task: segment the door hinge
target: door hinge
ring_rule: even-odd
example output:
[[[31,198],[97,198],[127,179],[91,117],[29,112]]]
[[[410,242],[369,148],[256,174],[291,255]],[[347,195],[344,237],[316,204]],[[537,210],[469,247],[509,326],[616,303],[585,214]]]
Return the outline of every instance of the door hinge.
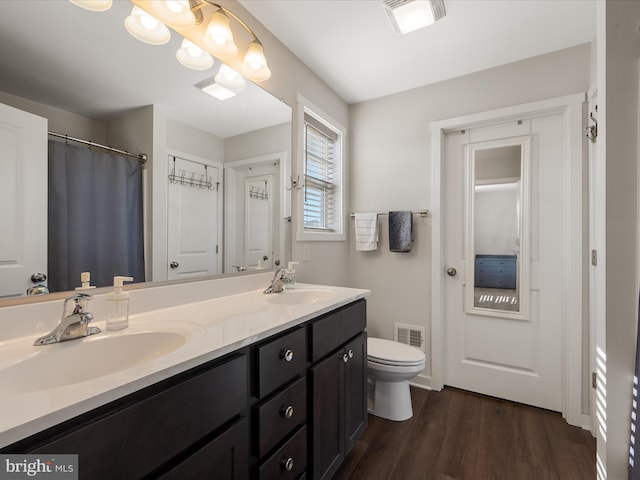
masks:
[[[591,250],[591,263],[593,266],[597,266],[597,250]]]
[[[596,372],[592,372],[592,387],[593,389],[597,389],[597,377]]]

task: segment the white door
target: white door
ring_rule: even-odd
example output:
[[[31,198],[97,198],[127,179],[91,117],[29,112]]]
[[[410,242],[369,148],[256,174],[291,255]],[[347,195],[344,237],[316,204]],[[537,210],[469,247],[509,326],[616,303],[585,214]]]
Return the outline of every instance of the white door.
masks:
[[[450,269],[444,283],[445,296],[446,362],[444,383],[451,386],[557,411],[562,409],[562,365],[563,245],[564,128],[562,115],[558,114],[513,123],[448,133],[445,137],[444,198],[444,226],[445,266]],[[479,279],[475,275],[481,251],[475,246],[473,232],[483,222],[482,218],[474,218],[473,208],[469,209],[474,175],[470,157],[465,154],[483,143],[499,139],[503,143],[516,138],[525,142],[530,152],[529,165],[522,171],[524,187],[523,204],[517,206],[517,216],[528,220],[522,223],[517,245],[508,257],[517,259],[517,286],[512,290],[521,310],[515,314],[498,303],[491,303],[486,309],[473,301]],[[503,291],[492,285],[498,294],[493,301],[504,298]],[[519,251],[523,241],[529,253]]]
[[[171,157],[169,161],[170,177],[174,179],[169,182],[168,195],[167,219],[168,235],[168,280],[211,275],[221,273],[219,258],[220,205],[219,198],[219,167],[200,163],[177,157]]]
[[[33,273],[47,274],[47,120],[43,118],[0,104],[0,151],[2,155],[0,162],[0,239],[0,298],[24,295],[32,283],[30,279]]]
[[[260,176],[247,177],[245,182],[246,215],[245,238],[246,249],[245,256],[248,268],[256,267],[260,264],[263,268],[271,268],[273,255],[272,248],[273,236],[272,232],[273,212],[273,175],[264,175]]]

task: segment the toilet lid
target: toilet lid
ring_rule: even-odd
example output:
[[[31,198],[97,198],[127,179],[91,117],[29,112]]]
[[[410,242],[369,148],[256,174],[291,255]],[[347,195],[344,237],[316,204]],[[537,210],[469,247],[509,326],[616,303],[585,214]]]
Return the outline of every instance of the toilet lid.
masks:
[[[397,342],[384,339],[369,337],[367,341],[368,357],[370,361],[390,365],[419,365],[425,362],[425,353],[418,348]]]

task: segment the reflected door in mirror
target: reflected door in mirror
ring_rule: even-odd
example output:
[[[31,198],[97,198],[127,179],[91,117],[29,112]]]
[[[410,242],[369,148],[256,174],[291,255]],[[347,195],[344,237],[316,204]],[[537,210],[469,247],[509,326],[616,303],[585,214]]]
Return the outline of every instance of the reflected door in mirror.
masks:
[[[221,226],[219,180],[220,168],[212,163],[208,165],[182,158],[172,157],[169,160],[170,170],[169,175],[167,217],[168,237],[168,279],[175,279],[213,275],[221,272],[220,245]]]
[[[33,284],[30,278],[33,272],[46,272],[47,268],[47,120],[0,103],[0,151],[2,155],[0,162],[0,239],[0,298],[5,298],[24,295]]]

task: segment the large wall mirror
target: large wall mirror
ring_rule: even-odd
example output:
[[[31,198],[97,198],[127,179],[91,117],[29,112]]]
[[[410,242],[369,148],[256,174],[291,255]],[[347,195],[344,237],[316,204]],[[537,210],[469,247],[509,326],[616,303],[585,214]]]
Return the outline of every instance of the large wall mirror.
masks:
[[[290,215],[285,184],[290,171],[291,147],[291,108],[251,81],[233,97],[220,102],[195,86],[204,84],[218,73],[222,64],[218,59],[209,70],[192,70],[181,65],[175,57],[183,39],[174,32],[168,45],[146,45],[130,36],[123,25],[133,6],[129,1],[116,1],[108,12],[93,12],[79,8],[66,0],[38,1],[0,1],[0,103],[49,119],[47,130],[137,153],[147,153],[149,160],[142,170],[144,233],[144,282],[154,282],[233,273],[285,265],[289,254],[285,248],[290,226],[285,219]],[[32,212],[19,212],[16,205],[2,205],[12,219]],[[233,200],[225,190],[227,177],[237,178]],[[210,255],[183,270],[194,257],[194,253]],[[30,282],[24,277],[15,291],[26,292]],[[7,256],[0,251],[0,286],[3,262]],[[16,297],[0,291],[0,299]],[[80,189],[85,182],[79,177],[76,184]],[[114,190],[113,198],[124,195]],[[41,168],[47,170],[46,157]],[[207,209],[199,208],[206,201]]]
[[[529,137],[519,137],[502,140],[467,145],[467,166],[466,239],[467,257],[470,263],[468,270],[466,296],[466,313],[526,319],[528,315],[529,296],[529,226],[530,205],[529,196]]]

